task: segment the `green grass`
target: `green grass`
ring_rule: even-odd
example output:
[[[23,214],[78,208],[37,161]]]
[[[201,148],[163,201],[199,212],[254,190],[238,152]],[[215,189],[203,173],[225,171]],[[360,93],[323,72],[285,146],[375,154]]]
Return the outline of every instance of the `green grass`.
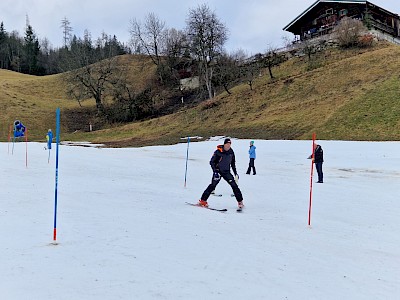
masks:
[[[400,77],[397,75],[381,83],[377,88],[372,90],[343,106],[334,113],[330,119],[324,126],[324,130],[328,136],[335,135],[339,139],[345,140],[349,139],[382,141],[387,140],[400,140]]]
[[[224,93],[193,108],[182,110],[174,114],[155,119],[123,125],[112,125],[107,129],[90,132],[67,132],[66,119],[63,123],[62,140],[81,140],[103,143],[113,146],[136,146],[160,144],[170,144],[181,142],[180,137],[198,135],[206,138],[215,135],[222,135],[240,138],[279,139],[310,139],[313,132],[317,133],[317,139],[346,140],[400,140],[400,47],[382,43],[371,49],[330,50],[319,55],[317,67],[310,68],[306,58],[293,58],[273,70],[276,79],[272,81],[266,70],[256,79],[252,91],[247,84],[239,85],[231,89],[232,95]],[[6,113],[0,116],[3,132],[2,139],[4,140],[7,124],[18,116],[23,122],[32,123],[33,139],[43,139],[48,127],[53,129],[55,107],[60,105],[62,117],[64,109],[73,110],[79,108],[76,102],[66,99],[63,85],[58,76],[34,77],[0,70],[0,86],[5,87],[0,94],[0,109],[5,108]],[[124,63],[134,65],[130,75],[140,83],[151,79],[150,72],[143,73],[151,67],[137,58],[124,57]],[[89,107],[94,107],[94,100],[90,100],[85,103]]]
[[[62,79],[62,74],[41,77],[28,75],[0,69],[0,141],[6,141],[10,130],[9,128],[16,119],[21,120],[24,125],[28,127],[28,136],[30,141],[44,141],[48,128],[55,128],[55,111],[58,106],[61,110],[61,130],[64,139],[78,140],[82,136],[81,131],[88,130],[88,126],[89,120],[81,120],[73,119],[74,111],[81,112],[82,110],[77,101],[69,99],[66,94],[66,87]],[[135,84],[135,88],[140,89],[144,86],[147,81],[151,81],[154,68],[149,59],[146,59],[141,56],[127,55],[118,57],[120,63],[127,67],[128,76]],[[95,104],[93,99],[89,99],[82,103],[85,110],[90,109],[95,110]],[[70,129],[72,123],[76,123],[82,128],[76,132]],[[88,118],[86,115],[81,118]]]
[[[23,124],[27,126],[28,130],[28,135],[30,140],[45,140],[46,133],[48,128],[55,128],[55,109],[58,107],[64,108],[69,107],[78,107],[76,102],[65,100],[65,95],[61,81],[59,76],[55,76],[37,77],[4,70],[0,70],[0,110],[1,140],[7,140],[10,127],[16,119],[21,120]]]

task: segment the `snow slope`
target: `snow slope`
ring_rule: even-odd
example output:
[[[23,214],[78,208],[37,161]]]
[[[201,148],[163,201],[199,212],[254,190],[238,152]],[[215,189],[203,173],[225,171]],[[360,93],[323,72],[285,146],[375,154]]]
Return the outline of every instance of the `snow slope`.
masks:
[[[185,201],[196,202],[210,181],[212,173],[208,163],[218,141],[190,143],[187,184],[184,189],[186,144],[128,149],[114,149],[60,146],[57,230],[57,245],[52,244],[55,186],[55,150],[48,164],[44,144],[28,143],[28,168],[25,167],[25,143],[16,143],[13,155],[8,154],[8,144],[0,143],[0,255],[2,259],[0,277],[0,299],[12,300],[29,299],[314,299],[400,299],[400,212],[399,189],[400,143],[321,141],[325,156],[324,170],[325,184],[314,184],[311,228],[307,226],[310,179],[310,160],[306,159],[311,151],[311,141],[257,141],[256,176],[246,175],[248,140],[233,140],[232,146],[236,154],[241,187],[246,207],[243,213],[235,213],[236,202],[227,183],[222,181],[216,190],[224,197],[209,197],[210,206],[229,209],[226,214],[186,205]]]

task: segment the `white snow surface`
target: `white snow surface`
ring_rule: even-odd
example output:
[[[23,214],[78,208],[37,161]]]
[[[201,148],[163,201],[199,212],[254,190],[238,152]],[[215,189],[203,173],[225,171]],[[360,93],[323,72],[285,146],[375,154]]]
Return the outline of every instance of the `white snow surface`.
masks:
[[[28,143],[28,167],[25,166],[26,144],[17,142],[12,156],[7,143],[0,143],[1,200],[0,215],[0,298],[5,300],[38,299],[315,299],[400,299],[400,201],[399,197],[400,165],[400,142],[365,142],[319,141],[324,151],[324,184],[313,184],[313,194],[311,226],[307,224],[310,193],[311,141],[271,141],[257,140],[256,176],[246,175],[249,140],[234,140],[232,146],[236,155],[240,187],[244,196],[245,209],[241,214],[235,211],[237,204],[228,183],[221,181],[216,191],[224,196],[208,198],[211,207],[229,209],[224,213],[186,205],[185,201],[196,203],[213,176],[208,162],[219,141],[212,140],[190,143],[187,182],[184,189],[184,179],[187,144],[118,149],[60,146],[59,153],[57,235],[57,245],[52,244],[55,196],[55,144],[52,150],[50,164],[43,143]]]

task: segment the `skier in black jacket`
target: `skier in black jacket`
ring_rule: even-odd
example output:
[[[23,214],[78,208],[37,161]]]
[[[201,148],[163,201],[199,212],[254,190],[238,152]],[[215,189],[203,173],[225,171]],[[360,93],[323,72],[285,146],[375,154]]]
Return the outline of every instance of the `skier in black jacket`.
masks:
[[[321,146],[317,144],[315,149],[314,152],[314,161],[315,165],[318,175],[318,183],[323,183],[323,176],[322,165],[324,161],[323,158],[323,150]]]
[[[231,141],[228,137],[224,141],[224,145],[218,145],[216,150],[213,155],[210,161],[210,164],[213,171],[213,175],[212,180],[210,184],[203,193],[199,201],[198,205],[207,207],[208,205],[207,201],[212,191],[214,191],[216,187],[222,178],[229,183],[232,188],[234,194],[238,203],[238,207],[241,208],[243,207],[243,197],[241,192],[237,184],[239,177],[237,173],[235,159],[235,155],[233,150],[231,147]],[[229,172],[231,167],[235,176],[235,177]]]
[[[323,183],[323,175],[322,166],[324,161],[323,156],[323,151],[322,147],[318,144],[315,144],[314,154],[314,158],[311,154],[308,158],[310,159],[313,158],[313,161],[315,165],[318,176],[318,180],[317,183]]]

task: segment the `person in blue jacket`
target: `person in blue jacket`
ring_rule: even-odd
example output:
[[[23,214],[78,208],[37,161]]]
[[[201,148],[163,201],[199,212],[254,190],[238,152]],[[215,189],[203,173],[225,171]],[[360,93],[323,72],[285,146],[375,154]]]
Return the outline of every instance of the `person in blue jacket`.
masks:
[[[14,123],[14,138],[23,137],[25,134],[26,127],[23,125],[21,121],[17,120]]]
[[[48,132],[46,136],[47,144],[47,149],[51,149],[53,137],[53,134],[51,129],[48,129]]]
[[[249,165],[246,174],[250,175],[251,169],[253,170],[253,175],[256,175],[256,171],[254,161],[255,163],[256,155],[256,146],[254,145],[254,141],[251,141],[250,143],[250,147],[248,151],[250,160],[249,163]]]

